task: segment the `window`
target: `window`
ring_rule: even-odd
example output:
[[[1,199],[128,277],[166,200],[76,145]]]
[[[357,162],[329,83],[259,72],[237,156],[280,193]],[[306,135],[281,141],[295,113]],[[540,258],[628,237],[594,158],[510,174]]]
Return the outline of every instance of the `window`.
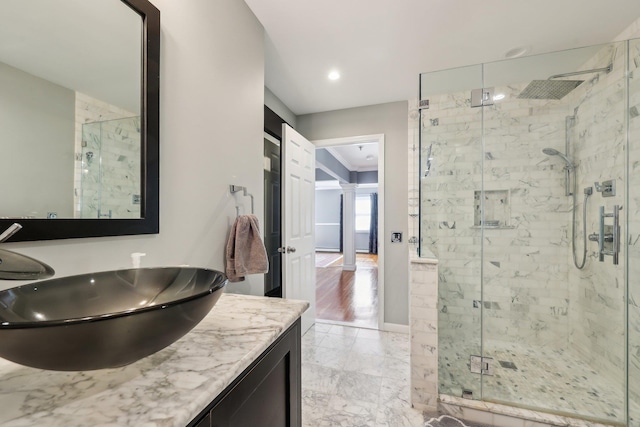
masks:
[[[355,227],[356,231],[369,231],[370,227],[371,215],[371,199],[369,194],[364,195],[356,195],[355,204]]]

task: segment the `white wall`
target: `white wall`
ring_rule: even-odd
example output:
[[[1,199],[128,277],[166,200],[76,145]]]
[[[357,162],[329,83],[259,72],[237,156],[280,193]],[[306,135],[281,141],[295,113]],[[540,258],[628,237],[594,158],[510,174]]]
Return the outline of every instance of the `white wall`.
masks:
[[[408,162],[406,145],[408,140],[407,101],[399,102],[298,116],[298,131],[309,140],[315,140],[374,134],[385,134],[385,208],[384,215],[386,236],[379,235],[380,240],[385,239],[384,280],[385,285],[384,318],[385,323],[408,325],[408,250],[406,237],[401,244],[390,243],[390,232],[401,231],[407,237],[408,217],[408,194],[406,169]]]
[[[342,189],[324,189],[320,190],[316,189],[315,194],[316,250],[325,250],[338,251],[340,247],[340,197],[342,193]]]
[[[155,235],[4,244],[4,248],[16,250],[47,262],[55,268],[58,276],[131,266],[130,253],[138,251],[148,253],[142,262],[143,267],[187,264],[223,270],[224,249],[228,231],[235,217],[236,200],[249,208],[248,198],[229,195],[229,184],[245,185],[255,197],[255,206],[263,206],[263,125],[264,75],[263,28],[243,1],[233,0],[186,0],[180,1],[152,0],[161,12],[161,42],[160,235]],[[263,294],[263,276],[257,275],[240,284],[230,284],[227,290]],[[0,288],[15,287],[16,282],[0,281]],[[262,211],[256,213],[262,219]]]

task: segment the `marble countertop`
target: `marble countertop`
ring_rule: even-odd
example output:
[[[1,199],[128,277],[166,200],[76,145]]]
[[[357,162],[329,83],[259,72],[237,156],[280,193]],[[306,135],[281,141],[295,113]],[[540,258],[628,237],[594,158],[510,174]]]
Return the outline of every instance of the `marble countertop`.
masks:
[[[87,426],[183,427],[194,418],[296,320],[308,306],[307,302],[230,294],[223,294],[208,316],[188,334],[170,346],[146,358],[122,368],[80,372],[66,372],[48,371],[25,367],[0,358],[0,425],[7,427],[58,426],[62,427]]]

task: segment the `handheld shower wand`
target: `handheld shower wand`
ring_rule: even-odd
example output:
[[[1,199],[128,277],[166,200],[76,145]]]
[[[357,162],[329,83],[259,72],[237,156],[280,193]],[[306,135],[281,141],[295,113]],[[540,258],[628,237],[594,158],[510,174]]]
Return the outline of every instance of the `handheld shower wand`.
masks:
[[[573,164],[569,158],[564,154],[555,149],[551,148],[545,148],[541,151],[545,154],[551,156],[559,156],[566,163],[565,167],[566,179],[566,189],[565,193],[568,197],[573,194],[571,189],[572,173],[575,178],[575,168]]]
[[[593,192],[593,187],[586,187],[584,190],[583,217],[582,221],[583,225],[583,250],[582,259],[579,264],[577,260],[575,244],[576,232],[576,218],[577,198],[576,189],[577,191],[576,174],[576,170],[575,166],[567,156],[552,148],[544,148],[542,153],[552,156],[558,156],[565,161],[566,165],[567,176],[571,176],[572,186],[573,187],[571,191],[569,190],[569,186],[567,186],[567,195],[572,195],[572,255],[574,264],[578,269],[582,269],[586,262],[587,243],[586,224],[586,211],[587,199]]]

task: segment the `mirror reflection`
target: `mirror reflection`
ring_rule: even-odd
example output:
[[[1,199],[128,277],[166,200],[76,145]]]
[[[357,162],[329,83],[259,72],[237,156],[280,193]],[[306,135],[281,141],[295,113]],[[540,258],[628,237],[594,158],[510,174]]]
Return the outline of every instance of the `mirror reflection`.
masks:
[[[141,158],[142,35],[143,29],[141,16],[121,1],[105,0],[2,0],[0,17],[0,156],[4,159],[0,174],[3,185],[0,218],[140,218],[141,194]]]

